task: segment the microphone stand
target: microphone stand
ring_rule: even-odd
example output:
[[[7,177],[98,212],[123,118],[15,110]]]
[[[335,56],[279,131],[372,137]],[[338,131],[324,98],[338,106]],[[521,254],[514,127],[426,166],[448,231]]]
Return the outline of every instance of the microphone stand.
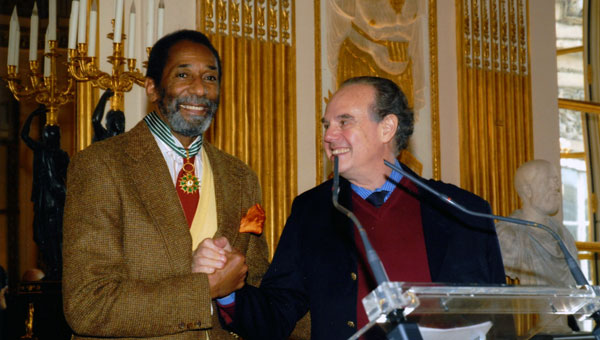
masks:
[[[363,227],[354,214],[343,206],[339,204],[338,200],[339,190],[339,182],[338,157],[334,155],[334,172],[332,202],[335,208],[351,219],[358,230],[366,253],[368,263],[372,272],[375,277],[378,286],[385,282],[390,282],[382,262],[373,248]],[[388,340],[421,340],[423,339],[418,328],[418,325],[414,323],[408,323],[404,315],[402,309],[397,309],[386,316],[392,328],[387,334]]]
[[[491,219],[495,219],[521,225],[525,225],[535,227],[546,231],[556,240],[565,258],[566,263],[577,285],[590,285],[572,255],[570,254],[561,238],[556,232],[545,225],[530,221],[514,218],[506,217],[473,211],[455,202],[448,196],[438,192],[430,187],[425,183],[400,167],[385,160],[384,161],[385,165],[405,176],[418,186],[428,191],[441,200],[467,214],[473,216]],[[597,340],[600,340],[600,311],[596,311],[591,316],[594,320],[596,325],[592,333]]]

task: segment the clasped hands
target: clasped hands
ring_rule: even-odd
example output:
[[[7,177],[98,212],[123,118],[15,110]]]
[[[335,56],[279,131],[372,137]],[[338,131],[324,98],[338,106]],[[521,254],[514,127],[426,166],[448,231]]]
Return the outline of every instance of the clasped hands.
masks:
[[[202,241],[194,252],[192,262],[192,273],[204,273],[208,275],[211,298],[220,298],[228,295],[244,286],[248,267],[245,262],[245,256],[237,250],[231,247],[226,237],[219,237],[215,239],[206,238]]]

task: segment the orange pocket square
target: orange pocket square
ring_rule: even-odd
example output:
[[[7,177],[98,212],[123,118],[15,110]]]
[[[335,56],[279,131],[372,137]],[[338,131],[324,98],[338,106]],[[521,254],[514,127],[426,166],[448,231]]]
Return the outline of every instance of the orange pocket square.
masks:
[[[249,208],[245,216],[241,219],[239,231],[241,233],[253,233],[259,235],[262,233],[265,219],[265,213],[262,207],[258,203],[253,206]]]

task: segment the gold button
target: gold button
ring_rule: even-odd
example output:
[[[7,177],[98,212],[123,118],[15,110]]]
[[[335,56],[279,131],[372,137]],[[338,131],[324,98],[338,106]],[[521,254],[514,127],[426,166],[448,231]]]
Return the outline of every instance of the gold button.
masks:
[[[355,327],[355,323],[352,321],[348,321],[347,324],[349,327],[353,328]]]
[[[195,328],[195,324],[190,322],[190,323],[187,324],[187,329],[191,329],[190,330]]]
[[[354,281],[358,280],[357,279],[357,274],[353,272],[351,274],[351,279]]]

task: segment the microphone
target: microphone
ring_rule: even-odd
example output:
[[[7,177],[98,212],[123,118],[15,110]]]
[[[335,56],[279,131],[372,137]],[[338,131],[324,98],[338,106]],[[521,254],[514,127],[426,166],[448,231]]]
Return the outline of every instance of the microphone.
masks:
[[[343,206],[339,204],[338,199],[339,189],[339,182],[338,157],[334,155],[334,167],[333,192],[332,199],[334,207],[352,220],[358,230],[364,246],[369,265],[378,285],[390,281],[382,263],[374,248],[373,248],[363,227],[354,214]]]
[[[577,285],[589,285],[589,284],[577,263],[568,250],[559,235],[553,230],[542,224],[526,220],[519,219],[478,212],[470,210],[455,202],[448,196],[436,191],[425,183],[400,167],[385,160],[384,161],[385,165],[405,176],[418,186],[428,191],[441,200],[467,214],[479,217],[499,220],[522,225],[535,227],[546,231],[556,240],[565,258],[566,263]],[[600,310],[592,313],[590,317],[595,321],[596,325],[592,333],[596,340],[600,340]]]
[[[441,200],[467,214],[473,216],[504,221],[516,224],[530,226],[545,230],[555,239],[565,257],[566,263],[577,285],[589,285],[588,282],[577,263],[567,249],[564,243],[558,234],[553,230],[542,224],[530,221],[514,218],[501,216],[473,211],[455,202],[449,197],[437,191],[430,187],[422,181],[396,165],[384,160],[385,165],[407,177],[418,186],[430,192]]]

